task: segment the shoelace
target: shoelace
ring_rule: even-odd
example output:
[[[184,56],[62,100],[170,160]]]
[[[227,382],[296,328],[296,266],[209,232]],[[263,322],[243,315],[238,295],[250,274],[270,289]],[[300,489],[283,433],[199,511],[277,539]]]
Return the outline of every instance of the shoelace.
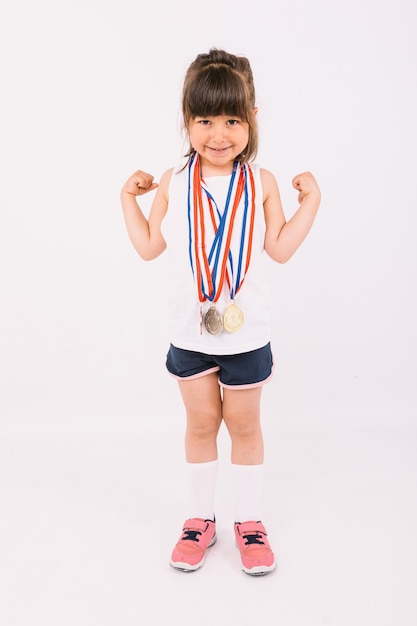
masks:
[[[246,545],[255,544],[264,545],[265,542],[261,540],[262,537],[263,536],[257,533],[256,534],[252,534],[244,535],[244,537]]]
[[[200,532],[202,531],[186,530],[184,532],[184,536],[180,539],[184,541],[189,540],[193,540],[191,541],[199,542],[198,534],[199,535],[203,534]]]

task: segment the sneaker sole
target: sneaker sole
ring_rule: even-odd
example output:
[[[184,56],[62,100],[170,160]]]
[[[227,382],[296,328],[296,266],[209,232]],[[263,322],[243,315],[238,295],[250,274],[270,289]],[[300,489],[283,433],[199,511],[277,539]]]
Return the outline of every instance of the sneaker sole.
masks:
[[[195,571],[201,568],[205,564],[206,555],[204,555],[201,561],[194,565],[182,562],[175,562],[171,560],[170,563],[171,566],[179,571],[186,572],[186,573]],[[215,533],[207,549],[214,545],[217,539],[216,535]]]
[[[276,566],[275,562],[273,565],[269,566],[257,566],[250,569],[246,568],[242,565],[242,571],[247,574],[249,575],[256,576],[261,576],[266,575],[274,571],[276,567]]]

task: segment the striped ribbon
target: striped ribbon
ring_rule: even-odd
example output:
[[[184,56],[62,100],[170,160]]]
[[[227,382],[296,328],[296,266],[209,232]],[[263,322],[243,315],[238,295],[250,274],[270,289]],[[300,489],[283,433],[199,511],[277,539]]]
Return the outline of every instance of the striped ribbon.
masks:
[[[242,287],[250,262],[252,248],[255,210],[255,192],[253,174],[249,165],[235,161],[223,212],[220,211],[201,174],[199,156],[195,153],[190,160],[188,174],[188,214],[189,236],[189,256],[200,303],[206,301],[216,302],[220,296],[226,280],[232,301]],[[234,259],[231,249],[232,234],[236,215],[239,209],[243,210],[238,258]],[[207,229],[211,224],[214,234],[214,238],[208,254],[206,248]],[[205,220],[205,213],[210,216],[209,225]]]

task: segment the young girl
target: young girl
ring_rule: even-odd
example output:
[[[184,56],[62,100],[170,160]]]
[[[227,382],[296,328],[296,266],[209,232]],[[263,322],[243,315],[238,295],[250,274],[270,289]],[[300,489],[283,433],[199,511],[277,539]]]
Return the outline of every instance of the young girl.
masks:
[[[296,176],[291,183],[298,192],[299,207],[290,220],[286,221],[274,175],[254,163],[258,148],[257,113],[252,72],[248,59],[212,48],[208,54],[199,54],[187,71],[183,87],[182,106],[183,120],[189,143],[186,162],[165,172],[158,185],[150,174],[137,170],[125,183],[120,194],[128,234],[139,255],[146,260],[154,259],[167,248],[170,255],[170,344],[166,364],[169,373],[177,379],[186,411],[185,451],[190,501],[188,515],[170,561],[173,567],[183,571],[197,570],[204,564],[206,551],[216,540],[214,501],[218,458],[217,435],[223,420],[231,439],[231,458],[235,500],[234,531],[243,571],[251,575],[264,575],[275,568],[275,558],[262,522],[261,497],[264,456],[260,412],[262,386],[271,378],[273,367],[270,339],[268,288],[264,281],[261,259],[264,250],[275,261],[283,263],[290,259],[310,230],[320,203],[320,191],[313,175],[307,171]],[[136,198],[157,189],[148,220],[139,207]]]

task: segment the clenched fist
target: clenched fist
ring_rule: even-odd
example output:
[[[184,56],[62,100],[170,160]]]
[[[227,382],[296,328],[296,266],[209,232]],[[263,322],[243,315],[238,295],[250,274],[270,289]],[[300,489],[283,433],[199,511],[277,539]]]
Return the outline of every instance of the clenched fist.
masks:
[[[122,193],[124,192],[134,196],[139,196],[144,194],[158,187],[158,183],[153,182],[154,180],[153,176],[147,173],[140,170],[138,170],[130,176],[122,188]]]
[[[298,196],[298,200],[300,205],[304,198],[310,194],[315,195],[320,199],[320,190],[316,181],[313,175],[309,172],[304,172],[299,174],[293,178],[292,183],[293,187],[299,192]]]

